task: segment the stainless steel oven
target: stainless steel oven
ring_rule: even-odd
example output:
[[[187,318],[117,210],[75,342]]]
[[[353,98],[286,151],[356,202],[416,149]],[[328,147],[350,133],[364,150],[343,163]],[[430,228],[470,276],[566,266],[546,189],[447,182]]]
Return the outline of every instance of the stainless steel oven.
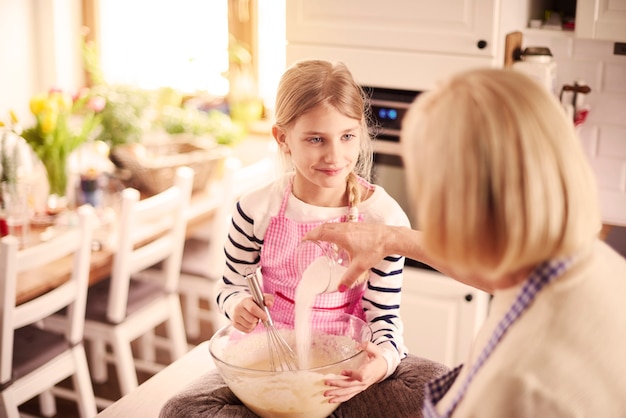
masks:
[[[421,91],[393,89],[370,86],[362,86],[370,100],[372,114],[376,127],[376,138],[374,144],[374,162],[372,176],[373,183],[380,185],[397,201],[407,214],[413,227],[417,227],[416,211],[412,207],[406,186],[405,173],[400,143],[400,133],[402,120],[409,107]],[[405,263],[409,266],[430,269],[430,267],[415,260],[407,259]]]

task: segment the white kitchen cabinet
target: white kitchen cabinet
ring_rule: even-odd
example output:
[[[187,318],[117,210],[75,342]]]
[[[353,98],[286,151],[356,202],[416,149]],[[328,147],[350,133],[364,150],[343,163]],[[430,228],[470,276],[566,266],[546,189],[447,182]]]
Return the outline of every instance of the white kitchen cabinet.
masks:
[[[361,0],[342,1],[328,0],[296,0],[287,2],[287,38],[290,42],[323,44],[350,47],[459,54],[483,57],[494,57],[496,11],[494,6],[495,0],[458,0],[436,1],[394,0],[387,1]]]
[[[458,71],[474,67],[498,67],[503,65],[505,34],[523,28],[528,18],[527,1],[505,2],[501,0],[388,0],[383,2],[371,0],[288,0],[286,6],[287,65],[302,59],[317,58],[346,62],[358,83],[383,87],[422,90],[429,89],[441,78]]]
[[[578,0],[576,6],[576,36],[582,38],[589,38],[601,40],[626,41],[626,0]]]
[[[402,290],[401,315],[405,326],[404,333],[405,343],[412,354],[440,362],[450,367],[454,367],[464,362],[476,333],[487,316],[490,296],[486,293],[458,282],[437,272],[410,267],[405,269],[405,275]]]

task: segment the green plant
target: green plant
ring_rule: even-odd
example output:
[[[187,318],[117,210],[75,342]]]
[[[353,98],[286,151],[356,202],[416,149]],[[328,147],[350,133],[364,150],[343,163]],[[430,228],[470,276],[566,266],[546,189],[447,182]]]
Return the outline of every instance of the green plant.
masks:
[[[185,133],[198,136],[212,136],[218,144],[227,145],[233,145],[239,142],[245,136],[246,132],[243,126],[237,123],[233,122],[229,116],[217,110],[210,110],[206,112],[193,107],[182,107],[168,106],[163,108],[159,117],[161,125],[166,132],[172,134],[178,134]]]
[[[229,116],[217,110],[204,111],[195,106],[185,104],[182,93],[172,88],[165,87],[152,91],[133,86],[108,84],[102,74],[98,52],[94,43],[83,40],[83,61],[87,72],[94,85],[92,90],[106,99],[106,105],[101,113],[101,131],[96,139],[105,142],[112,148],[118,145],[141,142],[145,131],[151,128],[161,129],[170,134],[179,134],[184,133],[200,136],[212,136],[218,144],[232,145],[240,141],[246,135],[245,126],[232,120]],[[231,50],[231,58],[240,64],[241,68],[251,69],[251,57],[247,49],[242,44],[234,43]]]
[[[106,105],[101,113],[101,122],[102,128],[96,139],[105,142],[111,147],[118,145],[129,143],[140,143],[147,124],[145,117],[146,110],[151,106],[151,93],[144,90],[130,86],[101,84],[93,86],[93,90],[106,99]]]
[[[19,156],[18,154],[19,150],[15,143],[16,142],[14,138],[18,135],[16,130],[19,130],[17,117],[12,110],[10,113],[10,122],[8,126],[4,122],[0,121],[0,183],[5,183],[14,184],[17,180],[17,163]]]
[[[83,63],[92,85],[92,90],[106,99],[106,104],[101,113],[101,124],[102,128],[97,138],[112,147],[123,144],[141,142],[142,136],[148,124],[145,117],[146,112],[153,104],[154,97],[152,93],[137,87],[122,85],[107,84],[103,75],[100,63],[98,50],[94,42],[83,39],[82,44],[82,53]]]
[[[230,85],[228,97],[231,118],[244,126],[261,119],[263,112],[263,102],[259,97],[252,57],[247,46],[231,34],[229,40],[229,79]]]

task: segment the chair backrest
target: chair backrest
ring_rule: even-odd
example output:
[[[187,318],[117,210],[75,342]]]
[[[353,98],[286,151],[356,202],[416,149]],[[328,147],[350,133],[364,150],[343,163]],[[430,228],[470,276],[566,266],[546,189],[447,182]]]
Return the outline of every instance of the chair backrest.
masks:
[[[71,345],[79,343],[83,338],[86,300],[91,258],[92,234],[95,217],[92,206],[86,205],[78,208],[78,226],[65,230],[61,230],[49,240],[18,251],[18,243],[15,237],[7,236],[0,240],[0,300],[2,304],[0,308],[0,331],[2,339],[0,350],[0,378],[2,384],[10,380],[12,372],[14,330],[37,322],[66,307],[68,308],[68,318],[65,336]],[[16,284],[20,272],[43,267],[73,254],[73,267],[70,279],[62,284],[46,293],[29,301],[16,306]]]
[[[212,279],[221,280],[223,274],[226,258],[224,251],[224,244],[227,238],[231,223],[232,213],[238,199],[246,192],[274,180],[270,170],[264,163],[254,167],[243,167],[241,160],[229,156],[224,163],[224,173],[215,196],[215,200],[210,210],[214,211],[207,233],[201,234],[201,240],[208,241],[208,245],[206,255],[200,252],[202,259],[200,268],[192,267],[192,271],[184,271],[193,275],[205,276]],[[197,257],[194,251],[194,260],[188,260],[190,265],[195,265]]]
[[[122,200],[118,226],[116,252],[114,257],[109,296],[107,303],[107,319],[115,324],[125,319],[131,275],[163,261],[163,285],[167,292],[177,292],[187,221],[186,212],[191,196],[194,173],[190,167],[178,167],[174,185],[162,192],[141,200],[137,189],[129,188],[122,191]]]
[[[241,162],[233,158],[227,158],[224,163],[224,174],[221,183],[220,202],[217,204],[211,225],[207,253],[205,261],[207,275],[214,279],[221,279],[223,274],[226,258],[224,251],[224,243],[227,238],[228,233],[231,222],[232,212],[237,196],[234,195],[235,187],[235,173],[241,168]]]

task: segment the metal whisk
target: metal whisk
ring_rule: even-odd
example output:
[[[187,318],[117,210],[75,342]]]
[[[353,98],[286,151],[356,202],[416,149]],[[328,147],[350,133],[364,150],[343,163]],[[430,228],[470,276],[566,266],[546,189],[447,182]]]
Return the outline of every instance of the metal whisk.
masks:
[[[268,343],[269,362],[271,371],[293,371],[298,369],[298,362],[297,355],[289,345],[280,332],[275,326],[268,309],[264,301],[263,293],[258,280],[256,273],[250,273],[245,276],[250,290],[255,301],[265,312],[268,319],[263,321],[266,331]]]

